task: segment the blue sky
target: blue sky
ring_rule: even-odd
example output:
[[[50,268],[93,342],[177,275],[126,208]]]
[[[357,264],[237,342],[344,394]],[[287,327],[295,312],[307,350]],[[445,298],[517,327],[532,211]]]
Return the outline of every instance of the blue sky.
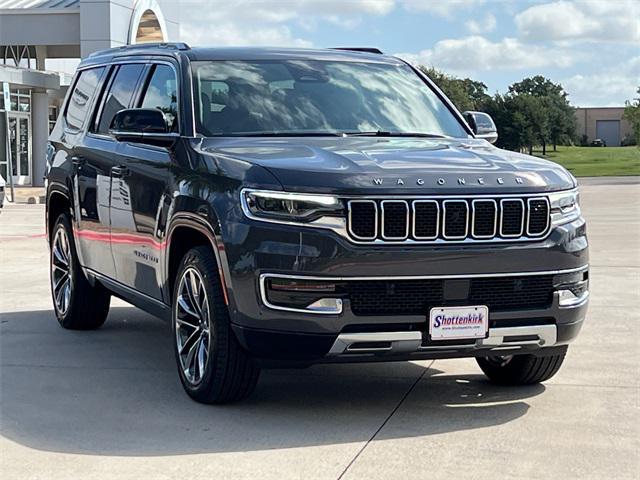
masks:
[[[640,80],[640,0],[562,0],[558,1],[500,0],[241,0],[213,1],[181,0],[181,39],[193,45],[241,45],[325,47],[340,46],[377,46],[387,53],[401,56],[414,63],[430,65],[457,76],[467,76],[487,83],[490,92],[504,92],[509,85],[527,76],[541,74],[563,84],[573,104],[579,106],[599,106],[620,105],[633,97]]]

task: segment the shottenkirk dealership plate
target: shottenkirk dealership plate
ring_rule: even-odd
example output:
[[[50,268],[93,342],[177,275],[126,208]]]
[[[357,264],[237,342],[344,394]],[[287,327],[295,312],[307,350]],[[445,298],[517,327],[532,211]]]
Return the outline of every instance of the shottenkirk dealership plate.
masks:
[[[488,306],[465,306],[463,307],[443,307],[431,308],[429,316],[429,332],[431,340],[471,339],[476,338],[486,338],[488,333]]]

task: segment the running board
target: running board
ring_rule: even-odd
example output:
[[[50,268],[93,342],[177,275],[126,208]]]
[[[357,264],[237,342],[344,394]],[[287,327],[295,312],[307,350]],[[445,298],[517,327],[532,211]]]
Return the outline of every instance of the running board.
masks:
[[[525,347],[546,347],[555,345],[557,340],[557,330],[555,325],[541,325],[537,326],[529,326],[496,328],[490,329],[488,338],[475,340],[475,343],[455,345],[450,344],[444,345],[431,344],[426,346],[422,345],[422,331],[396,332],[344,333],[337,337],[327,356],[335,356],[353,354],[398,353],[406,353],[424,351],[488,349],[495,350],[520,348]]]

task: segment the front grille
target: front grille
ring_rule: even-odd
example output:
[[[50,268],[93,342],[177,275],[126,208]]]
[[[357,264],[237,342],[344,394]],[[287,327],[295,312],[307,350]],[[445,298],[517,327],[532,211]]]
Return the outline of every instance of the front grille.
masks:
[[[467,235],[469,219],[469,208],[467,202],[463,200],[447,200],[443,202],[444,215],[443,224],[443,236],[447,239],[464,239]]]
[[[362,280],[346,282],[343,288],[351,303],[351,309],[355,315],[363,316],[392,315],[427,315],[432,307],[471,305],[487,305],[490,312],[514,310],[550,308],[553,298],[553,277],[549,275],[514,277],[458,279],[389,280]],[[448,288],[452,285],[456,288]]]
[[[524,231],[524,218],[525,214],[524,209],[524,202],[520,199],[503,199],[501,202],[501,225],[500,234],[504,237],[518,237],[522,235]]]
[[[543,233],[547,230],[549,221],[549,205],[545,199],[534,199],[528,199],[528,220],[527,235],[539,235]]]
[[[550,221],[549,200],[545,197],[517,198],[483,198],[427,198],[402,200],[390,199],[361,199],[348,201],[348,230],[351,237],[357,242],[370,242],[383,241],[387,242],[410,241],[424,243],[444,241],[490,241],[495,239],[512,240],[533,240],[540,239],[549,231]]]
[[[408,203],[404,201],[381,201],[382,211],[382,236],[386,239],[402,239],[407,238],[409,230],[409,210]]]

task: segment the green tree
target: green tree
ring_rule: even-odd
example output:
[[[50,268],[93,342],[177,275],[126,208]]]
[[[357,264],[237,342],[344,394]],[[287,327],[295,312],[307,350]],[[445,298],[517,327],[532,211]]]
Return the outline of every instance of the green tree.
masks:
[[[432,67],[420,66],[420,70],[428,76],[445,94],[449,98],[459,111],[463,112],[469,110],[481,110],[491,98],[487,93],[487,87],[485,83],[466,78],[462,79],[447,74]]]
[[[529,78],[526,78],[519,82],[515,83],[509,87],[509,93],[513,95],[528,95],[540,101],[539,107],[529,105],[528,109],[531,115],[535,115],[538,120],[543,122],[537,130],[538,140],[543,149],[543,155],[546,154],[546,143],[552,143],[555,152],[557,144],[570,143],[576,136],[576,123],[574,110],[569,103],[568,97],[561,84],[557,84],[540,75]]]
[[[623,117],[631,123],[633,131],[634,138],[636,145],[640,145],[640,85],[637,89],[637,93],[639,96],[632,101],[625,101],[625,108]]]

